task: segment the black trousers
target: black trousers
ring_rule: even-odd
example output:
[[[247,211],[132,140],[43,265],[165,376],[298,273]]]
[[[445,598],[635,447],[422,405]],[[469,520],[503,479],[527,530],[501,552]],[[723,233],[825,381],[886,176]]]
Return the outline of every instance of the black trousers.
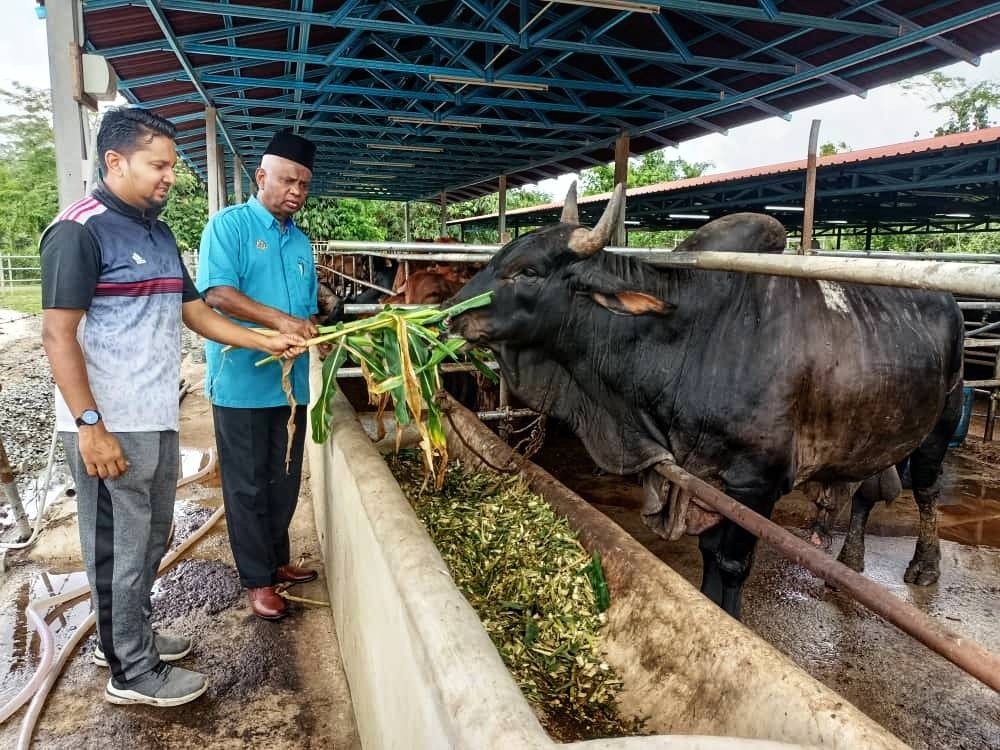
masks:
[[[290,562],[288,528],[296,508],[300,485],[306,425],[306,406],[297,406],[295,416],[295,428],[290,465],[286,471],[287,426],[291,407],[249,409],[214,406],[213,413],[229,538],[242,585],[251,588],[274,585],[276,568]]]

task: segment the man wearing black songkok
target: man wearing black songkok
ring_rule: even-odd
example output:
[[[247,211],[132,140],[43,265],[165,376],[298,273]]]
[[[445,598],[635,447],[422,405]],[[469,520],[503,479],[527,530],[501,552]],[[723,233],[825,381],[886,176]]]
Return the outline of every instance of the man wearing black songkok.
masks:
[[[275,620],[286,615],[286,604],[274,591],[277,583],[302,583],[316,579],[317,572],[291,564],[288,530],[298,500],[305,433],[305,411],[309,398],[307,357],[298,357],[289,376],[296,405],[293,415],[282,387],[278,364],[254,367],[260,357],[241,349],[228,350],[206,342],[206,394],[212,403],[230,542],[242,584],[247,589],[252,612],[262,619]],[[209,304],[242,325],[259,326],[308,338],[316,336],[317,282],[310,241],[291,220],[308,197],[316,146],[292,132],[280,132],[269,142],[255,175],[258,192],[244,204],[227,208],[212,217],[202,234],[197,285]],[[287,424],[292,416],[295,427],[289,452]]]

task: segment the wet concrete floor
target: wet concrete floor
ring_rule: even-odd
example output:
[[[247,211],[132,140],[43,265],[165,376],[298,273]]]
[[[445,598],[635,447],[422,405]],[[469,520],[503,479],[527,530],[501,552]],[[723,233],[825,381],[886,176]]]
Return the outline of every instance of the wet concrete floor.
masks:
[[[159,580],[154,590],[154,627],[192,637],[195,648],[179,665],[208,674],[210,690],[195,702],[174,709],[112,706],[102,698],[109,671],[93,665],[94,636],[86,637],[52,690],[37,726],[32,748],[71,749],[278,748],[296,749],[327,748],[354,750],[360,747],[330,608],[291,603],[292,615],[273,624],[252,616],[237,577],[223,519],[174,567]],[[83,584],[73,499],[65,499],[56,507],[40,542],[28,552],[7,555],[7,570],[0,575],[0,705],[24,686],[39,661],[38,639],[29,637],[23,609],[29,600]],[[218,476],[179,489],[173,546],[189,535],[222,503]],[[291,532],[292,553],[321,569],[306,476]],[[181,443],[203,448],[212,445],[211,408],[194,393],[182,405]],[[64,643],[91,610],[88,597],[49,615],[49,621],[60,627],[56,643]],[[15,747],[24,708],[0,728],[0,748]],[[294,595],[322,601],[328,599],[322,571],[319,580],[292,588]]]
[[[802,568],[760,544],[751,576],[744,590],[744,622],[817,679],[837,691],[914,748],[925,749],[997,750],[1000,746],[1000,696]],[[947,459],[941,522],[942,545],[941,581],[927,588],[908,586],[901,578],[913,553],[917,514],[909,491],[889,507],[880,506],[873,512],[867,540],[866,575],[958,633],[974,639],[996,654],[1000,651],[1000,473],[996,468],[1000,445],[971,441]],[[701,559],[694,536],[669,543],[652,534],[642,523],[637,512],[642,497],[636,479],[600,474],[577,440],[556,426],[550,426],[543,450],[533,459],[583,496],[696,586],[700,585]],[[792,529],[803,529],[813,517],[813,506],[795,492],[778,503],[774,520]],[[844,508],[836,525],[842,533],[849,512]],[[839,551],[844,535],[836,532],[832,551]]]

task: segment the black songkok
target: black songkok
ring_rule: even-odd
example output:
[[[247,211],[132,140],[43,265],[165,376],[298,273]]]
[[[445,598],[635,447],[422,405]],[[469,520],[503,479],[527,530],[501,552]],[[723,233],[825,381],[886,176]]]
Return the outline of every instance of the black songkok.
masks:
[[[289,131],[281,131],[274,136],[266,148],[264,154],[272,154],[295,162],[312,171],[313,167],[316,147],[312,142]]]

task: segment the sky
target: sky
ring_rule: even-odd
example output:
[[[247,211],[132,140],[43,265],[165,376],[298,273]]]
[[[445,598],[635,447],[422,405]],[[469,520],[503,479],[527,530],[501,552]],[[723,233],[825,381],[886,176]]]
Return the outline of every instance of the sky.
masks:
[[[935,127],[943,123],[944,116],[931,111],[927,102],[902,90],[897,84],[869,90],[867,98],[849,97],[795,112],[791,121],[773,118],[730,130],[728,135],[712,134],[682,143],[678,149],[667,149],[667,159],[679,157],[691,162],[705,161],[714,163],[707,173],[717,173],[805,158],[811,119],[821,119],[820,142],[845,143],[854,150],[891,144],[932,136]],[[0,31],[0,87],[6,87],[14,80],[36,87],[47,87],[49,79],[44,22],[36,18],[34,0],[4,0],[5,13]],[[983,56],[979,67],[960,62],[942,69],[945,74],[964,77],[971,82],[1000,79],[1000,51]],[[574,177],[568,175],[560,179],[542,181],[540,188],[559,198]]]

